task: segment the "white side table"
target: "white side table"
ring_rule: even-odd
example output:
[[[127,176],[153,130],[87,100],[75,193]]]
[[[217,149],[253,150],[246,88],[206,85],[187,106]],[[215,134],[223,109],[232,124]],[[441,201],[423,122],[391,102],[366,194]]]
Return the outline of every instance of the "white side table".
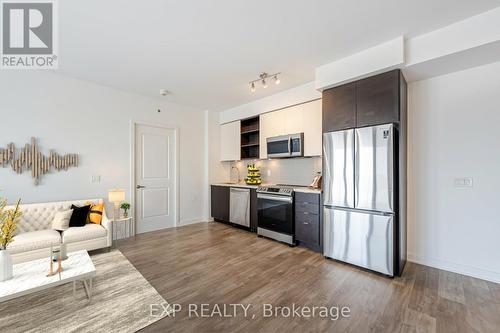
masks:
[[[121,217],[119,218],[113,219],[111,220],[112,224],[113,241],[120,239],[128,238],[133,236],[135,232],[134,228],[133,217]]]

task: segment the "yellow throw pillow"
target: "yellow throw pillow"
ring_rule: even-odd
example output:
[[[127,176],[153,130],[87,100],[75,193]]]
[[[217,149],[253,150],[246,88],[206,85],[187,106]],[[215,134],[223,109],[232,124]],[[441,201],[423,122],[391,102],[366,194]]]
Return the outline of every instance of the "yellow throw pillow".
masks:
[[[90,203],[91,205],[87,219],[87,223],[90,223],[101,224],[103,212],[104,210],[104,203],[96,204]]]

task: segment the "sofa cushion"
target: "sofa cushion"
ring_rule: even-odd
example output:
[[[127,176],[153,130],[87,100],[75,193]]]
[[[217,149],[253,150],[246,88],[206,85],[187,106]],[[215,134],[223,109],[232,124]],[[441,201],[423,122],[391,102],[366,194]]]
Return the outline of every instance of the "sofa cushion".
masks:
[[[90,205],[90,210],[88,214],[87,221],[87,223],[90,223],[101,224],[103,212],[104,210],[104,203],[100,202],[102,203],[96,204],[89,203]]]
[[[69,228],[69,224],[73,211],[74,210],[69,210],[65,211],[60,211],[56,213],[54,218],[52,222],[52,229],[55,230],[65,230]]]
[[[14,236],[13,241],[7,248],[9,252],[13,254],[23,252],[35,250],[44,248],[48,248],[52,245],[57,246],[60,242],[61,238],[59,232],[55,230],[41,230],[35,231],[22,233]],[[47,250],[47,257],[51,256],[50,255],[49,250]]]
[[[80,207],[72,204],[71,208],[73,211],[69,224],[70,227],[82,227],[86,225],[88,215],[91,205],[87,205]]]
[[[106,237],[107,233],[106,229],[100,225],[92,223],[88,223],[83,227],[71,227],[64,231],[62,236],[64,243],[69,243],[87,240],[103,237]]]

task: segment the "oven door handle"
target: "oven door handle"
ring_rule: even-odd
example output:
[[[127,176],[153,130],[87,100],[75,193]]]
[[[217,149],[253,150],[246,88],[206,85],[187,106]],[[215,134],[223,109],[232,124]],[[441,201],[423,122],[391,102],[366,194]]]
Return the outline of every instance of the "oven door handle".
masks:
[[[280,196],[261,194],[260,193],[256,195],[258,199],[264,199],[273,201],[277,201],[291,203],[293,202],[293,198],[292,197],[284,196]]]

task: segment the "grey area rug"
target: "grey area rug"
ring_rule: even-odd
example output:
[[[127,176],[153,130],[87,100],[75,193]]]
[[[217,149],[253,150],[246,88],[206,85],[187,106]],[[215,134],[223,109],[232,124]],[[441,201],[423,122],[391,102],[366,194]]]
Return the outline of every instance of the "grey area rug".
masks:
[[[97,271],[93,281],[92,301],[88,303],[82,282],[77,283],[77,290],[75,298],[72,292],[72,283],[52,288],[5,302],[0,303],[0,332],[128,332],[134,332],[160,319],[166,314],[154,313],[154,317],[150,315],[151,304],[160,304],[167,305],[163,297],[159,294],[117,249],[107,253],[96,254],[91,257]]]

